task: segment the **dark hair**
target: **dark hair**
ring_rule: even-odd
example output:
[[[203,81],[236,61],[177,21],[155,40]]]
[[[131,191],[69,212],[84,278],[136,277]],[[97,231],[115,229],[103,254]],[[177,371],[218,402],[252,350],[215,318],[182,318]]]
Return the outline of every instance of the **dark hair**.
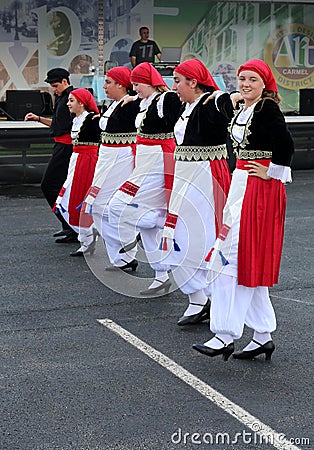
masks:
[[[211,93],[215,91],[215,87],[206,85],[199,83],[198,82],[196,87],[197,87],[202,91],[205,93],[206,92],[207,92]],[[193,79],[186,77],[184,78],[188,81],[190,81]]]
[[[136,92],[131,88],[126,88],[126,90],[128,94],[128,95],[132,96],[136,95]]]
[[[70,84],[70,80],[69,77],[65,77],[67,76],[63,77],[51,82],[50,84],[53,83],[62,83],[63,79],[64,79],[66,80],[68,84]]]
[[[278,92],[266,90],[263,90],[262,94],[262,98],[269,98],[273,100],[274,101],[279,104],[281,102],[281,98]]]
[[[139,33],[142,34],[140,33],[144,30],[148,30],[149,32],[149,28],[147,26],[143,26],[139,28]]]
[[[200,88],[198,89],[201,89],[204,93],[207,92],[211,93],[215,91],[214,87],[213,86],[209,86],[201,84],[196,85]]]

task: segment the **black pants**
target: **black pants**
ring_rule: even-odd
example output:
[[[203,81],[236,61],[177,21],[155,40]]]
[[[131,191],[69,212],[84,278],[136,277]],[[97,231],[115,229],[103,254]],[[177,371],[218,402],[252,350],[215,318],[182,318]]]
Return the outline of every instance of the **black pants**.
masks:
[[[69,163],[73,148],[71,144],[55,143],[50,160],[49,161],[41,182],[41,189],[47,201],[52,209],[60,191],[67,177]],[[60,213],[55,215],[62,224],[62,229],[71,229],[71,228]]]

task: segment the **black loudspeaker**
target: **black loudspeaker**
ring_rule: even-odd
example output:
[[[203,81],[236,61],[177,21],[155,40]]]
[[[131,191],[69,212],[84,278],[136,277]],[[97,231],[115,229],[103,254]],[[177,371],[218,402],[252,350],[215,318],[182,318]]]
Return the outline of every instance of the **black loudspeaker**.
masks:
[[[23,120],[25,116],[28,112],[32,112],[38,115],[49,115],[47,109],[48,104],[50,110],[50,105],[47,99],[47,94],[48,94],[51,100],[51,95],[47,93],[43,93],[38,90],[6,90],[6,110],[10,116],[11,116],[16,120]]]
[[[163,76],[173,76],[173,71],[175,66],[173,66],[161,63],[155,63],[153,65],[159,73]]]
[[[158,70],[161,75],[164,76],[173,76],[173,68],[169,67],[164,67],[166,68],[162,68]]]
[[[314,89],[300,89],[299,92],[299,111],[300,115],[309,116],[314,116]]]
[[[42,116],[52,116],[53,114],[53,102],[51,94],[48,92],[44,91],[42,92],[41,93],[42,97],[44,106],[43,105],[43,109],[40,114]]]

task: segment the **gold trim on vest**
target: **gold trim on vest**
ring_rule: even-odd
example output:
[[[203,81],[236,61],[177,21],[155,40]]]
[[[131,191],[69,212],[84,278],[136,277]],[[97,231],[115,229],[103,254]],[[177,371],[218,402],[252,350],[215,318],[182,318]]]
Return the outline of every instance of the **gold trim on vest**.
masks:
[[[234,150],[234,154],[236,155],[237,159],[246,160],[267,159],[271,159],[272,155],[272,151],[254,150],[241,149],[239,150]]]
[[[128,133],[109,133],[105,131],[101,133],[101,142],[104,144],[132,144],[136,143],[136,132]]]
[[[200,146],[177,146],[175,150],[175,160],[182,161],[206,161],[218,159],[226,159],[228,156],[226,143],[221,145],[204,147]]]
[[[98,146],[99,144],[99,142],[81,142],[76,139],[73,139],[72,142],[73,145],[76,146]]]
[[[147,134],[139,133],[138,132],[138,136],[144,138],[148,139],[163,140],[170,139],[174,137],[174,133],[173,132],[169,132],[170,133]]]

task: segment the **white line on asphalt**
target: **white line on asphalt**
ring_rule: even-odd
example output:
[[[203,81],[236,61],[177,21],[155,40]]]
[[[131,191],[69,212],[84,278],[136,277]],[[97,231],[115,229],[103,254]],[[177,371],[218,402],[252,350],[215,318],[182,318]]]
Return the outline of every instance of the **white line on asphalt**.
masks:
[[[312,303],[306,302],[301,300],[289,298],[282,297],[280,296],[272,295],[269,297],[273,298],[277,298],[278,299],[290,301],[298,303],[306,304],[307,305],[312,306]]]
[[[279,433],[263,423],[241,407],[234,403],[197,377],[192,374],[169,358],[140,339],[110,319],[98,319],[98,322],[112,331],[129,343],[141,351],[153,360],[200,393],[213,403],[222,409],[257,434],[261,436],[261,442],[265,442],[280,450],[300,450],[300,448],[295,446],[287,439],[283,433]]]

